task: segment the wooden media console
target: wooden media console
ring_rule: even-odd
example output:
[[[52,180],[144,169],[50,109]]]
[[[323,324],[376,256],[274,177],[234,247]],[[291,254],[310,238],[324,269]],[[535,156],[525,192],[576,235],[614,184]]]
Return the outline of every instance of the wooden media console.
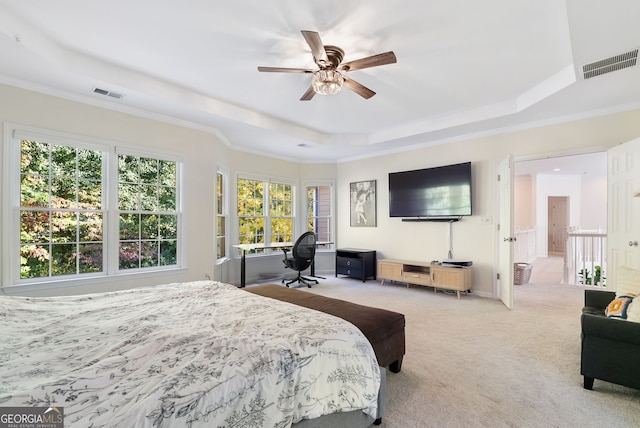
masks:
[[[456,291],[458,299],[460,298],[460,291],[464,292],[472,289],[472,267],[468,266],[456,266],[442,265],[437,263],[387,259],[380,259],[378,262],[377,277],[381,279],[381,286],[387,280],[407,283],[407,287],[411,284],[433,287],[436,292],[438,288]]]

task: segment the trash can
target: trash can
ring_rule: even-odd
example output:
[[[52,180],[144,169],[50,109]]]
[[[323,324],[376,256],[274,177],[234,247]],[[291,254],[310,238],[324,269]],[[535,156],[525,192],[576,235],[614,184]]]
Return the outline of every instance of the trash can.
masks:
[[[527,284],[530,279],[532,267],[532,264],[526,263],[514,263],[514,285],[520,285]]]

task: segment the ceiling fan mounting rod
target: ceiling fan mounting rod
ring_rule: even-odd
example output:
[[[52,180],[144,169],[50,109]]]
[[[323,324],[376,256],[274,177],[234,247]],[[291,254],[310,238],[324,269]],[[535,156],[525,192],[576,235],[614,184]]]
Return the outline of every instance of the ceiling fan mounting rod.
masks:
[[[334,69],[338,67],[342,61],[344,57],[344,50],[336,46],[330,45],[325,45],[324,48],[328,59],[328,63],[324,61],[315,61],[319,66],[323,68],[329,68]]]

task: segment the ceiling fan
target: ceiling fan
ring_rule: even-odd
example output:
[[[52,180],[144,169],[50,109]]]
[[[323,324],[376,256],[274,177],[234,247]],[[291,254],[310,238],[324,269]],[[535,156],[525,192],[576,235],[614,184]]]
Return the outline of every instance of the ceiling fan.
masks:
[[[313,74],[312,84],[300,99],[304,101],[312,99],[315,94],[332,95],[340,92],[343,85],[364,98],[368,99],[375,95],[375,92],[350,78],[346,76],[346,72],[394,63],[396,63],[396,55],[391,51],[343,63],[344,52],[340,47],[329,45],[323,45],[320,35],[316,32],[302,30],[301,32],[311,49],[315,63],[319,67],[318,70],[298,68],[264,67],[259,66],[258,71],[265,72],[308,73]]]

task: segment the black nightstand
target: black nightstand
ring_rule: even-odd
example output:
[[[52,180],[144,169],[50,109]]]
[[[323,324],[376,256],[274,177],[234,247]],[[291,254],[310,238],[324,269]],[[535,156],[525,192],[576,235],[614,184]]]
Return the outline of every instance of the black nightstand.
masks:
[[[369,278],[376,279],[376,251],[372,250],[348,248],[336,249],[336,278],[339,274],[360,279],[364,282]]]

